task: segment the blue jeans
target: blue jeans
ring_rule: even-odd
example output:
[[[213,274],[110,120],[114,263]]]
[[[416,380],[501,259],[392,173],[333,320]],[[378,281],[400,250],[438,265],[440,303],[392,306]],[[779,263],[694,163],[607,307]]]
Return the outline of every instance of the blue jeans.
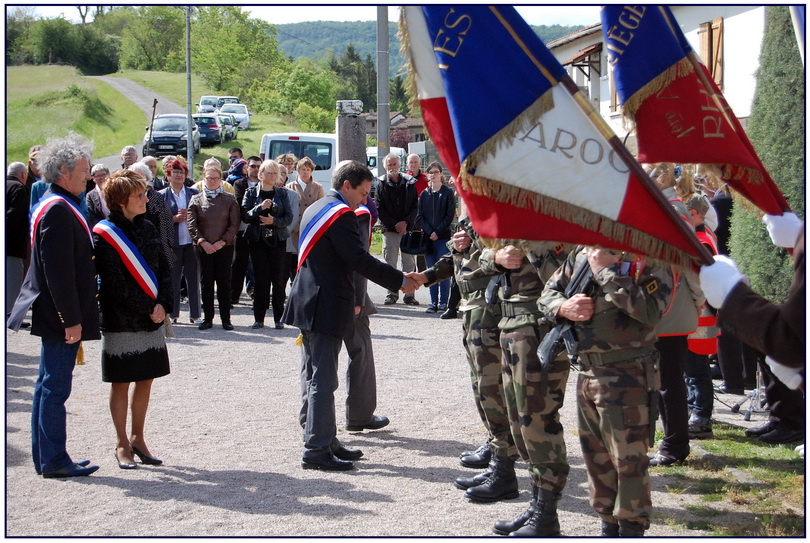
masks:
[[[448,253],[447,245],[448,239],[440,239],[431,242],[431,249],[425,255],[425,261],[428,268],[432,267],[441,257]],[[447,279],[429,287],[431,302],[434,305],[447,304],[448,300],[450,281]]]
[[[687,389],[687,405],[691,412],[690,422],[694,422],[697,418],[701,422],[706,422],[711,417],[713,409],[713,386],[707,356],[689,351],[686,361],[684,372]]]
[[[32,418],[32,452],[35,468],[43,473],[53,472],[70,465],[72,461],[66,450],[66,413],[65,404],[71,392],[73,372],[79,343],[68,344],[62,339],[56,340],[43,338],[42,342],[39,372],[33,395]]]

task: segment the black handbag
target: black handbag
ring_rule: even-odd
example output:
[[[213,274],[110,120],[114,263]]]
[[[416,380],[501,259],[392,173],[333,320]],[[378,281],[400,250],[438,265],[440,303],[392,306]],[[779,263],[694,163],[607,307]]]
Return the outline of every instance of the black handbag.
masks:
[[[404,253],[414,255],[422,255],[429,251],[430,244],[430,240],[427,234],[420,230],[406,232],[402,237],[400,243],[400,250]]]

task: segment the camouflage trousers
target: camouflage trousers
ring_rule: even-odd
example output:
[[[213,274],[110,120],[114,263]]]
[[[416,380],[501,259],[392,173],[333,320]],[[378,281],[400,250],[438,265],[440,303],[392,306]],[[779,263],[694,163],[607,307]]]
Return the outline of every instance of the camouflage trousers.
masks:
[[[639,523],[648,528],[652,506],[651,501],[647,451],[650,446],[650,401],[647,389],[646,364],[654,362],[655,353],[648,356],[597,367],[590,367],[580,372],[577,385],[577,405],[579,437],[589,482],[589,503],[601,519],[612,523],[623,520]]]
[[[509,421],[504,400],[501,366],[501,350],[499,340],[500,331],[497,327],[497,318],[493,319],[483,315],[485,309],[476,309],[463,312],[463,342],[470,367],[472,387],[476,406],[480,417],[490,436],[490,445],[494,455],[501,457],[517,457],[517,451],[511,435]]]
[[[537,349],[545,329],[530,325],[526,325],[510,330],[502,330],[501,335],[503,386],[512,435],[521,458],[529,463],[529,470],[534,486],[557,494],[561,493],[566,483],[569,469],[562,425],[560,421],[559,412],[563,404],[570,367],[568,360],[562,357],[554,361],[548,369],[545,394],[541,393],[542,374]]]

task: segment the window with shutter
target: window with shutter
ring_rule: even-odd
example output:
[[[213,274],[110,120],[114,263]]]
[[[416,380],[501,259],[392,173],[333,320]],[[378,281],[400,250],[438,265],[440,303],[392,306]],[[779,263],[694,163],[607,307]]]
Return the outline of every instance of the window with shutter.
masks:
[[[723,18],[717,18],[712,21],[701,24],[699,29],[700,47],[699,53],[702,60],[708,69],[713,79],[721,91],[723,91],[723,70],[724,66],[723,45]]]

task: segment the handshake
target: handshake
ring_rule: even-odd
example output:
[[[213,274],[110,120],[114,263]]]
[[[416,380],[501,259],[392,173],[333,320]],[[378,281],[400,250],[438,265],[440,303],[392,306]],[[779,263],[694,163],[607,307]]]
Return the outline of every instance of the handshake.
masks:
[[[405,272],[405,284],[400,289],[405,295],[411,294],[417,290],[423,285],[429,281],[423,272]]]

